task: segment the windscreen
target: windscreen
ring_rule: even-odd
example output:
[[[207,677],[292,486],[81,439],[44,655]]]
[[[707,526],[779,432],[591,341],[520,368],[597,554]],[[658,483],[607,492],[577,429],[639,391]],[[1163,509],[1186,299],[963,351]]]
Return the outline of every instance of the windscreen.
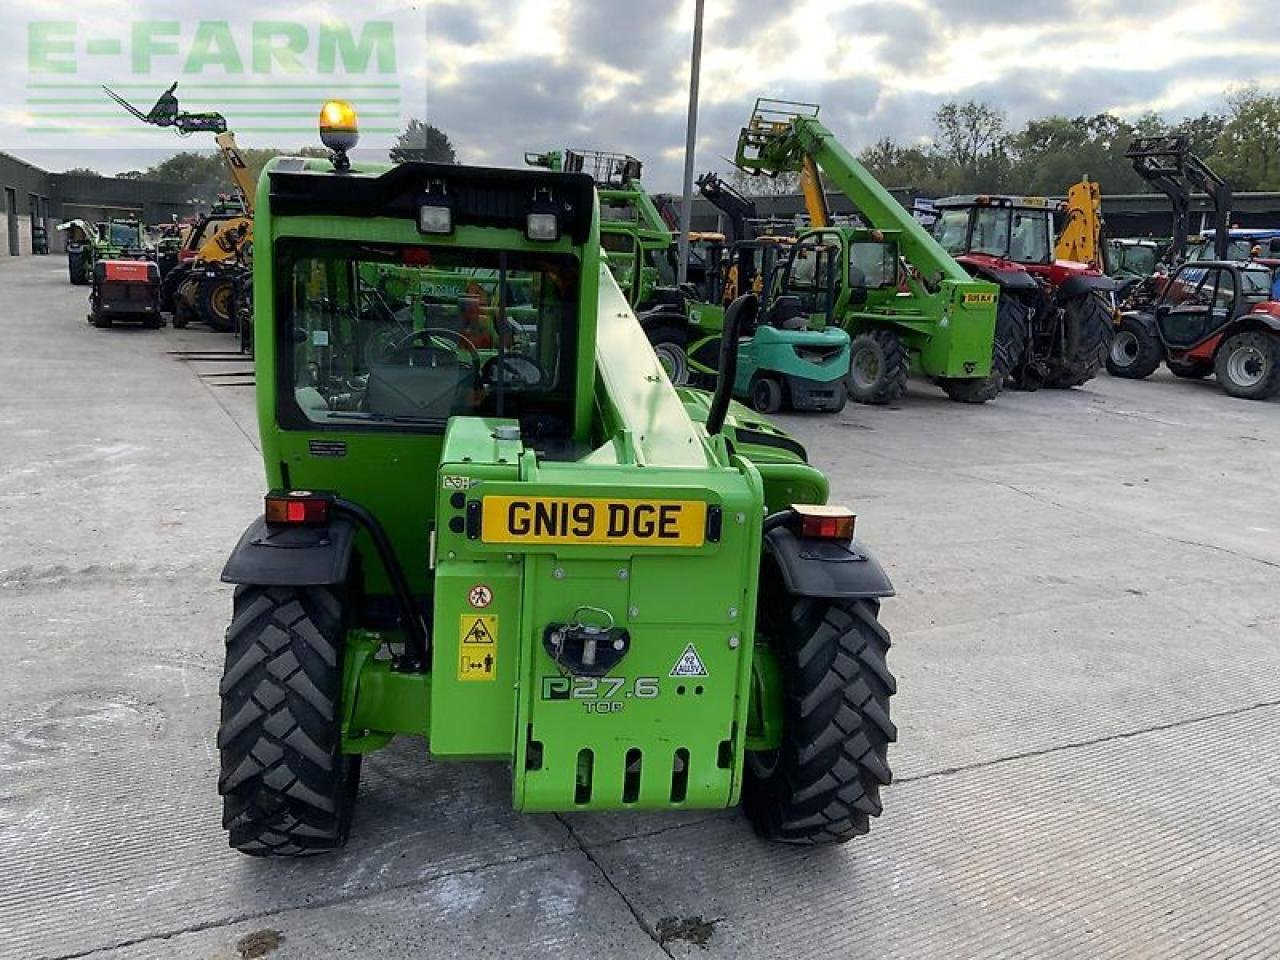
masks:
[[[579,273],[577,260],[570,255],[286,240],[277,249],[277,322],[280,338],[282,391],[282,419],[336,425],[397,426],[417,424],[442,431],[449,417],[459,415],[522,417],[529,413],[563,418],[566,431],[572,405]]]
[[[140,239],[140,230],[138,224],[114,222],[109,225],[109,241],[112,246],[129,247],[136,247],[141,246]]]
[[[1265,269],[1250,269],[1241,271],[1240,275],[1242,284],[1241,291],[1245,298],[1257,300],[1264,300],[1270,298],[1273,284],[1273,276],[1272,271]]]
[[[934,224],[933,230],[935,238],[948,254],[954,255],[966,252],[968,240],[969,214],[968,209],[948,209],[941,212]]]

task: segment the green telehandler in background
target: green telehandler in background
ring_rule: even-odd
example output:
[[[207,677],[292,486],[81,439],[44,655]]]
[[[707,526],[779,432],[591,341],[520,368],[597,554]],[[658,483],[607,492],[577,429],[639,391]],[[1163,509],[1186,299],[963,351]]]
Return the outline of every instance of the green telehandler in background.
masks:
[[[782,173],[799,173],[811,228],[801,233],[775,283],[774,302],[815,321],[843,327],[853,338],[848,384],[850,397],[862,403],[881,404],[894,402],[905,393],[909,374],[914,371],[934,381],[953,401],[982,404],[998,395],[1021,349],[1020,330],[996,330],[997,286],[971,278],[914,217],[891,196],[818,119],[817,105],[759,98],[739,137],[734,164],[749,173],[776,176]],[[865,227],[835,227],[827,207],[823,176],[853,202]]]
[[[152,258],[155,254],[148,241],[142,224],[134,218],[112,218],[102,222],[92,222],[82,219],[71,220],[56,226],[55,230],[66,234],[64,244],[67,255],[69,280],[72,285],[90,285],[93,281],[95,265],[103,260],[138,260]]]
[[[797,442],[730,403],[738,330],[758,309],[754,297],[739,298],[726,314],[721,380],[714,395],[674,389],[602,256],[595,184],[587,174],[426,163],[366,164],[347,157],[358,137],[354,109],[330,101],[320,129],[332,159],[274,159],[260,178],[255,215],[254,332],[259,426],[268,489],[262,516],[245,532],[222,573],[236,588],[221,689],[220,789],[231,846],[252,855],[304,855],[341,846],[351,825],[362,758],[402,735],[426,738],[435,760],[498,759],[511,764],[513,805],[524,811],[677,810],[742,806],[762,836],[798,844],[841,842],[866,831],[889,778],[889,635],[878,621],[879,603],[894,592],[882,568],[855,537],[852,512],[826,504],[828,484]]]

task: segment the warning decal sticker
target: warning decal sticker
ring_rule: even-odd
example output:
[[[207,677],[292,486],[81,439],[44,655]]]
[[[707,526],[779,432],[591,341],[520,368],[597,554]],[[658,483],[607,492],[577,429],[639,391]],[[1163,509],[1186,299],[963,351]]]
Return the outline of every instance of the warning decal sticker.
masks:
[[[463,614],[460,619],[458,677],[459,681],[492,681],[496,679],[497,657],[498,617],[494,615]]]
[[[689,643],[673,667],[669,675],[671,677],[705,677],[709,675],[703,662],[692,643]]]

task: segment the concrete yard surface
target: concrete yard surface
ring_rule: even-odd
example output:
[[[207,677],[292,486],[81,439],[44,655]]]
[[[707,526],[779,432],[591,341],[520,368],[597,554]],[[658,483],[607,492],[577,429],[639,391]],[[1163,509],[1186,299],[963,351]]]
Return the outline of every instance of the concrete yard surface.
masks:
[[[1179,381],[1162,371],[1145,383],[1100,377],[1078,390],[1007,393],[985,407],[956,406],[924,382],[893,408],[848,407],[841,415],[780,417],[832,479],[833,499],[856,507],[860,535],[886,565],[899,592],[881,611],[894,639],[895,782],[869,835],[841,848],[797,849],[762,844],[738,813],[530,816],[511,811],[509,772],[500,765],[433,764],[422,742],[402,741],[367,758],[351,844],[339,854],[296,862],[250,860],[227,848],[216,789],[218,688],[231,595],[217,575],[264,492],[248,363],[233,356],[234,338],[204,330],[93,329],[85,323],[87,288],[69,286],[63,257],[0,260],[0,615],[0,959],[9,960],[176,958],[562,957],[885,958],[1276,958],[1280,943],[1280,404],[1231,400],[1212,382]]]

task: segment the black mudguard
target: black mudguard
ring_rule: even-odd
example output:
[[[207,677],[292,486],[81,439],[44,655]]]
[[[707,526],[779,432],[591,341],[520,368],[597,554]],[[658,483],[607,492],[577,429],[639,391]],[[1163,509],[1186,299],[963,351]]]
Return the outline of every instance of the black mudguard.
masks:
[[[776,560],[788,592],[797,596],[837,599],[866,599],[891,597],[895,591],[886,573],[869,551],[856,539],[849,545],[823,540],[800,539],[787,527],[777,527],[765,533],[765,548]]]
[[[1105,276],[1085,275],[1073,276],[1063,283],[1057,290],[1057,298],[1060,303],[1086,294],[1093,291],[1107,293],[1116,291],[1118,284],[1112,279]]]
[[[1039,290],[1039,285],[1033,275],[1023,270],[1012,270],[1008,271],[992,269],[981,267],[973,267],[973,274],[975,278],[989,281],[998,285],[1003,290],[1019,292],[1025,291],[1032,292]]]
[[[1276,333],[1280,333],[1280,318],[1272,314],[1264,313],[1253,313],[1241,317],[1237,323],[1241,326],[1256,326]]]
[[[327,526],[270,528],[262,516],[251,524],[235,547],[221,574],[222,582],[266,586],[326,586],[343,583],[347,578],[356,531],[355,523],[341,517],[333,518]]]

